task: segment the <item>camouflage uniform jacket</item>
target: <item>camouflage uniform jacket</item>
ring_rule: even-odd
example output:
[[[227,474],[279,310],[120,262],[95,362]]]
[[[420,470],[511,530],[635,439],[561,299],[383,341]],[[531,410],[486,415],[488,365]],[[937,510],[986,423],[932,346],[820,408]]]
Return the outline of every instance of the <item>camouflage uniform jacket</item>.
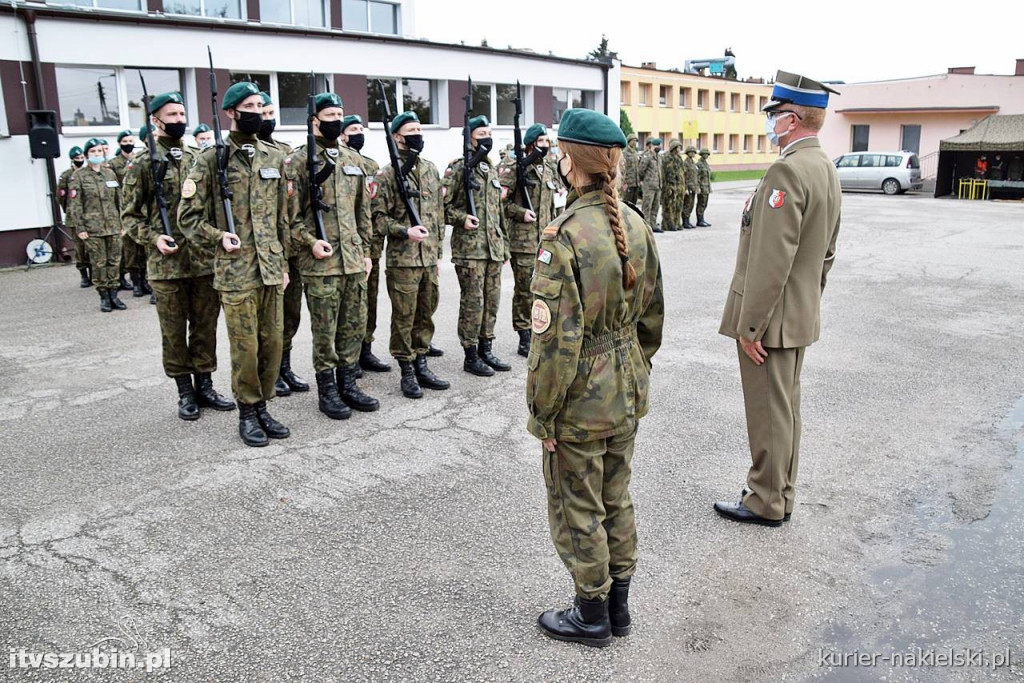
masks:
[[[115,236],[121,234],[120,209],[120,185],[114,172],[104,165],[97,172],[85,166],[73,173],[70,181],[67,202],[68,207],[67,226],[75,233],[86,232],[91,236]]]
[[[699,188],[697,163],[695,162],[688,155],[684,158],[685,178],[686,192],[690,194],[697,194]]]
[[[407,231],[412,225],[399,193],[394,170],[390,163],[378,171],[372,184],[374,224],[378,235],[387,237],[386,267],[434,267],[440,259],[445,229],[444,204],[441,188],[441,181],[436,165],[420,156],[408,175],[410,187],[420,193],[420,198],[412,197],[411,201],[430,236],[418,243],[408,239]],[[400,161],[406,162],[403,154]]]
[[[370,256],[372,232],[370,195],[360,156],[349,148],[316,138],[316,151],[319,171],[326,164],[332,165],[334,170],[321,187],[323,200],[330,208],[321,213],[327,240],[332,248],[331,254],[323,259],[315,259],[311,248],[319,238],[314,223],[314,215],[311,211],[306,147],[300,148],[284,161],[289,201],[289,218],[292,252],[297,260],[302,275],[321,276],[351,275],[365,272],[364,258]]]
[[[228,253],[220,244],[226,229],[217,174],[217,148],[213,146],[199,152],[182,188],[178,214],[178,226],[189,243],[214,249],[214,287],[220,291],[242,291],[259,287],[283,284],[283,275],[288,254],[288,197],[282,159],[272,149],[254,138],[249,139],[232,133],[226,141],[228,157],[227,175],[229,188],[233,194],[231,206],[237,235],[242,245],[238,251]]]
[[[124,155],[123,152],[119,152],[117,156],[108,163],[109,167],[114,171],[118,181],[123,187],[127,168],[132,160],[131,157]]]
[[[651,359],[661,344],[664,310],[661,270],[653,234],[639,214],[620,202],[623,225],[637,281],[632,291],[622,287],[622,266],[605,211],[603,192],[593,185],[574,201],[564,213],[543,231],[531,288],[535,297],[526,391],[529,414],[528,430],[539,439],[554,438],[571,442],[586,442],[632,431],[637,420],[647,413]]]
[[[294,150],[288,143],[282,141],[276,140],[271,137],[271,141],[263,141],[271,150],[276,152],[283,158],[292,154]]]
[[[478,228],[471,230],[465,229],[464,225],[467,214],[466,207],[467,202],[463,177],[464,159],[460,157],[450,163],[442,180],[442,194],[444,199],[446,223],[453,225],[451,243],[453,260],[489,260],[502,262],[510,258],[510,248],[508,235],[504,225],[501,201],[503,191],[496,172],[487,161],[481,162],[474,170],[474,175],[480,187],[474,194],[479,222]]]
[[[505,218],[510,236],[510,253],[536,254],[541,227],[548,225],[554,219],[554,197],[559,188],[559,184],[549,164],[542,160],[530,165],[526,172],[527,177],[533,181],[534,185],[528,189],[536,220],[532,223],[523,222],[526,210],[520,202],[514,155],[509,157],[498,169],[499,180],[503,188]]]
[[[58,202],[62,210],[67,214],[68,208],[68,194],[70,187],[70,181],[72,176],[77,169],[73,165],[61,173],[58,182]]]
[[[669,188],[682,191],[683,187],[685,172],[684,166],[685,160],[682,154],[675,152],[670,152],[662,156],[661,164],[663,181],[667,190]]]
[[[348,148],[359,159],[360,165],[363,170],[368,189],[372,189],[372,184],[376,175],[380,169],[380,165],[373,159],[362,154],[359,151]],[[372,260],[376,261],[380,259],[383,253],[384,243],[384,237],[376,230],[372,230],[372,237],[370,253],[369,255]]]
[[[661,168],[659,162],[659,155],[652,151],[646,151],[639,157],[638,170],[642,187],[656,189],[662,186]]]
[[[172,237],[178,246],[178,251],[169,255],[162,255],[156,247],[158,237],[165,233],[157,207],[152,168],[148,156],[137,156],[128,167],[125,178],[122,199],[122,220],[126,233],[136,242],[146,247],[148,277],[154,281],[206,276],[213,272],[214,250],[209,244],[188,243],[178,225],[178,209],[181,198],[181,187],[199,152],[172,141],[165,137],[157,137],[157,153],[166,166],[162,184],[164,197],[168,204],[168,215]],[[179,156],[170,150],[180,150]]]
[[[621,176],[624,189],[627,189],[640,186],[640,178],[639,169],[640,153],[635,149],[628,147],[623,151],[621,165]]]
[[[697,162],[699,194],[706,195],[711,193],[711,170],[707,161],[702,156]]]

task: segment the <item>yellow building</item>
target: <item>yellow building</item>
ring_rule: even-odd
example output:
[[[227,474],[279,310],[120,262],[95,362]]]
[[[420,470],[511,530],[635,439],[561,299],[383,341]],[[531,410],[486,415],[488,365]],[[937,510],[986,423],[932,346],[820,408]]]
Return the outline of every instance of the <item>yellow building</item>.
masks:
[[[666,150],[670,140],[676,138],[689,145],[711,150],[710,164],[718,170],[764,169],[777,157],[777,151],[767,141],[764,124],[765,118],[760,110],[767,102],[772,90],[772,85],[756,82],[747,82],[661,70],[647,64],[643,67],[621,66],[621,107],[627,112],[633,128],[639,137],[641,149],[648,137],[661,137]]]

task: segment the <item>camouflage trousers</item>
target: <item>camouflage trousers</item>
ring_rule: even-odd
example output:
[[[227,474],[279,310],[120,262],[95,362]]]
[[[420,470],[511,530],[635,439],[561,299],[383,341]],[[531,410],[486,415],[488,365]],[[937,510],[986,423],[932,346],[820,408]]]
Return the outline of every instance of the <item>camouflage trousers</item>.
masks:
[[[632,459],[636,434],[636,429],[629,433],[581,443],[558,441],[555,452],[543,451],[544,476],[547,492],[549,527],[555,548],[573,579],[578,596],[589,599],[607,597],[613,580],[631,576],[635,571],[637,539],[634,511],[629,491]]]
[[[367,283],[367,296],[366,300],[367,310],[365,331],[363,341],[368,344],[374,342],[374,334],[377,324],[377,304],[379,291],[380,269],[380,258],[372,259],[372,266]]]
[[[649,225],[653,228],[658,227],[658,211],[660,207],[661,193],[661,189],[657,187],[643,189],[643,205],[642,209],[645,217]]]
[[[460,286],[460,301],[458,327],[458,336],[461,344],[464,348],[477,345],[480,339],[493,339],[500,299],[502,261],[497,261],[470,259],[460,259],[454,263]]]
[[[166,376],[173,378],[198,373],[212,373],[216,371],[216,345],[217,327],[220,310],[220,294],[213,286],[213,275],[198,277],[151,281],[157,302],[156,306],[161,332],[163,365]]]
[[[536,259],[536,253],[523,254],[513,253],[511,259],[515,285],[512,309],[512,321],[514,330],[527,330],[531,328],[531,309],[533,302],[533,296],[530,287]]]
[[[640,199],[639,186],[634,186],[625,190],[623,194],[623,199],[628,202],[634,205],[638,205],[638,200]]]
[[[432,317],[438,306],[439,294],[437,268],[433,267],[390,267],[386,269],[386,284],[392,307],[391,324],[390,353],[397,361],[412,361],[419,355],[426,355],[435,330]]]
[[[313,343],[313,364],[315,372],[321,372],[345,365],[352,365],[358,360],[366,322],[366,291],[367,287],[364,272],[354,274],[322,277],[305,276],[306,300],[310,315]]]
[[[303,282],[296,259],[288,259],[288,269],[290,281],[289,286],[285,289],[283,305],[284,309],[284,315],[282,347],[283,352],[290,352],[292,348],[292,341],[300,325],[301,319],[302,304]]]
[[[275,396],[274,386],[279,374],[282,351],[283,319],[283,290],[281,285],[261,286],[241,291],[221,291],[220,295],[229,339],[232,373],[232,389],[235,399],[240,403],[250,405],[269,400]]]
[[[105,289],[116,290],[119,285],[119,269],[121,257],[121,246],[120,237],[115,235],[107,236],[91,236],[84,240],[92,271],[92,279],[97,289]]]
[[[146,266],[146,255],[143,247],[135,242],[132,238],[125,234],[120,239],[122,251],[121,252],[121,260],[120,273],[123,274],[137,269],[144,270]]]
[[[679,189],[673,188],[669,188],[662,192],[662,214],[663,228],[667,229],[671,228],[678,229],[682,227],[683,195]]]
[[[691,192],[686,192],[685,199],[683,205],[683,217],[688,220],[689,220],[694,208],[696,194]]]
[[[696,212],[698,220],[703,220],[708,202],[709,194],[705,193],[697,194],[696,203]]]
[[[73,239],[74,251],[74,262],[76,268],[81,268],[89,266],[90,262],[87,250],[84,241],[79,237],[77,233],[72,234]]]

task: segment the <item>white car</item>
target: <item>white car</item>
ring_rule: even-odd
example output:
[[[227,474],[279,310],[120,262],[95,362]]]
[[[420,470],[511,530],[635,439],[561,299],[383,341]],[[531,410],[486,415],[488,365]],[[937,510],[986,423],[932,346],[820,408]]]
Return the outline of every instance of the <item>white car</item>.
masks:
[[[866,151],[848,153],[834,160],[842,190],[880,190],[889,195],[902,194],[909,190],[919,190],[923,186],[918,155],[909,151],[887,152],[872,152]]]

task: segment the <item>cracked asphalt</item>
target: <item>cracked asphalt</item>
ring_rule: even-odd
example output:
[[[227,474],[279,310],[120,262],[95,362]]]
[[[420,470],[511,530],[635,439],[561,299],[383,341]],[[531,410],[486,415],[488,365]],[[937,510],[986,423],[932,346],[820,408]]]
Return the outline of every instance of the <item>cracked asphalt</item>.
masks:
[[[707,213],[714,227],[659,236],[667,303],[665,344],[654,360],[651,413],[640,425],[632,490],[638,513],[640,561],[631,598],[634,633],[601,651],[549,641],[534,628],[538,611],[571,601],[571,584],[549,540],[538,444],[525,430],[524,359],[517,356],[510,321],[512,274],[506,268],[496,351],[515,368],[488,380],[464,374],[455,334],[459,288],[449,260],[444,261],[435,341],[447,354],[430,365],[454,387],[413,402],[400,396],[397,373],[367,376],[360,384],[381,401],[381,411],[334,423],[318,413],[313,392],[275,400],[271,412],[292,429],[292,437],[262,449],[246,449],[237,437],[237,413],[206,412],[197,423],[177,419],[174,384],[162,374],[155,308],[128,295],[128,311],[100,314],[95,292],[77,288],[77,273],[67,266],[0,272],[0,646],[0,681],[378,681],[1019,680],[1024,677],[1024,535],[1013,512],[1024,489],[1024,358],[1019,351],[1024,314],[1024,204],[846,194],[838,257],[825,294],[822,340],[807,353],[803,387],[803,450],[796,511],[782,529],[743,528],[714,516],[711,503],[739,495],[748,460],[735,346],[716,331],[734,261],[740,211],[750,186],[718,186]],[[11,668],[16,653],[84,652],[99,639],[124,636],[124,620],[141,653],[170,649],[172,666],[154,672]],[[920,647],[1010,651],[1009,667],[845,666],[822,660],[822,653],[893,653]],[[302,324],[292,361],[299,374],[312,381],[309,329]],[[216,387],[227,394],[229,359],[222,320]],[[389,309],[384,295],[375,351],[386,357]]]

